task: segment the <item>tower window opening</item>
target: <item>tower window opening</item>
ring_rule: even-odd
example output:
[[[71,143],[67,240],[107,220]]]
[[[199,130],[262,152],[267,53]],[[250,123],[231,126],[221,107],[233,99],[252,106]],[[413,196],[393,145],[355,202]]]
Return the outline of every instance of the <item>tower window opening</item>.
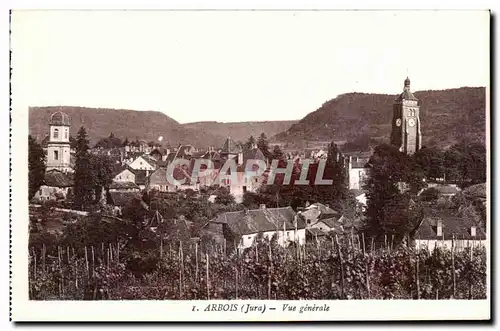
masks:
[[[68,139],[68,129],[66,129],[65,132],[65,139]]]
[[[58,160],[59,159],[59,155],[58,151],[54,151],[54,160]]]
[[[57,139],[59,135],[59,130],[58,129],[54,129],[53,136],[53,138]]]

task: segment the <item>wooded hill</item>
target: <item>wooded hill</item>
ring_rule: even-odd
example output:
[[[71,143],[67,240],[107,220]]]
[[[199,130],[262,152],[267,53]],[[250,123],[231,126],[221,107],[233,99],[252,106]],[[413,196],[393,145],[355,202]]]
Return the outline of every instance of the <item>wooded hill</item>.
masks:
[[[299,144],[305,140],[313,141],[344,140],[350,141],[359,140],[363,137],[371,138],[371,145],[389,141],[395,95],[356,93],[346,93],[324,103],[318,110],[310,113],[287,130],[275,136],[274,139],[291,144]],[[445,148],[464,138],[476,141],[484,142],[486,129],[485,87],[463,87],[462,88],[434,91],[421,91],[413,93],[421,102],[421,114],[423,145]]]
[[[294,121],[245,122],[235,123],[201,122],[185,124],[181,124],[165,114],[157,111],[139,111],[120,109],[111,109],[65,106],[56,106],[52,107],[31,107],[29,111],[29,132],[40,141],[48,134],[48,125],[51,114],[57,111],[63,111],[71,117],[71,135],[75,137],[81,125],[86,127],[92,146],[101,139],[109,136],[111,132],[120,139],[155,141],[162,135],[166,143],[175,146],[180,143],[191,144],[199,148],[204,148],[209,146],[222,147],[226,138],[230,136],[235,140],[246,141],[251,134],[257,138],[263,131],[268,136],[272,136],[288,128]]]

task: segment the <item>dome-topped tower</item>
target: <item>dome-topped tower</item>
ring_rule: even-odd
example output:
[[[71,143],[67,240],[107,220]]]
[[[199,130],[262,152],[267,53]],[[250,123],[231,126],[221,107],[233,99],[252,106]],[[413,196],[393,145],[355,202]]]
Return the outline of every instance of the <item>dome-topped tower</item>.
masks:
[[[52,114],[50,120],[49,125],[62,126],[70,126],[70,118],[66,113],[59,111]]]
[[[404,82],[404,87],[405,89],[409,89],[410,87],[410,79],[407,77]]]
[[[51,115],[49,123],[49,141],[47,147],[47,170],[56,169],[65,172],[71,172],[72,170],[70,166],[70,142],[69,138],[70,118],[65,112],[57,111]]]

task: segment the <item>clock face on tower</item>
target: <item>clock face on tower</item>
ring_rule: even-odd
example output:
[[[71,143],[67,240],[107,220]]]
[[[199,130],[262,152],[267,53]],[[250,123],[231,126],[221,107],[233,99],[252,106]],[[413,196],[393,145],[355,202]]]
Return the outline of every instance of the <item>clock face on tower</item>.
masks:
[[[401,126],[401,119],[399,118],[397,119],[396,120],[396,126],[399,126],[397,127]]]
[[[410,118],[408,121],[409,126],[413,127],[415,124],[415,120],[414,118]]]

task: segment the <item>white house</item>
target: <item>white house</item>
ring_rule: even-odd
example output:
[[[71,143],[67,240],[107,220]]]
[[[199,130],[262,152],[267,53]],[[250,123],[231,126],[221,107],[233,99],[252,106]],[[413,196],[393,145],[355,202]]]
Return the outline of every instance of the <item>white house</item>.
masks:
[[[138,157],[128,165],[134,170],[146,170],[153,171],[156,169],[157,165],[157,160],[150,156],[145,154]]]
[[[115,175],[113,179],[113,181],[118,182],[134,182],[135,184],[135,174],[132,170],[132,169],[126,166],[125,166],[122,171]]]
[[[358,152],[354,153],[345,153],[348,171],[348,177],[349,189],[362,189],[364,184],[368,178],[370,169],[368,165],[369,160],[371,156],[371,152]]]
[[[285,246],[291,243],[296,242],[301,245],[305,245],[306,237],[305,223],[298,216],[291,207],[279,208],[266,208],[264,204],[258,209],[223,213],[216,218],[210,221],[210,225],[219,225],[224,238],[230,243],[235,243],[238,249],[244,249],[252,246],[257,236],[261,233],[264,238],[270,239],[276,235],[279,244]]]
[[[55,169],[51,169],[45,173],[44,182],[36,193],[33,199],[38,201],[53,200],[65,199],[67,195],[74,185],[73,178],[72,174],[63,172]]]
[[[479,220],[475,220],[474,217],[460,215],[461,211],[455,211],[448,209],[441,209],[425,208],[423,219],[413,235],[415,246],[419,248],[428,248],[431,250],[437,247],[444,247],[451,248],[453,243],[457,251],[468,247],[487,246],[487,236],[483,226]]]

